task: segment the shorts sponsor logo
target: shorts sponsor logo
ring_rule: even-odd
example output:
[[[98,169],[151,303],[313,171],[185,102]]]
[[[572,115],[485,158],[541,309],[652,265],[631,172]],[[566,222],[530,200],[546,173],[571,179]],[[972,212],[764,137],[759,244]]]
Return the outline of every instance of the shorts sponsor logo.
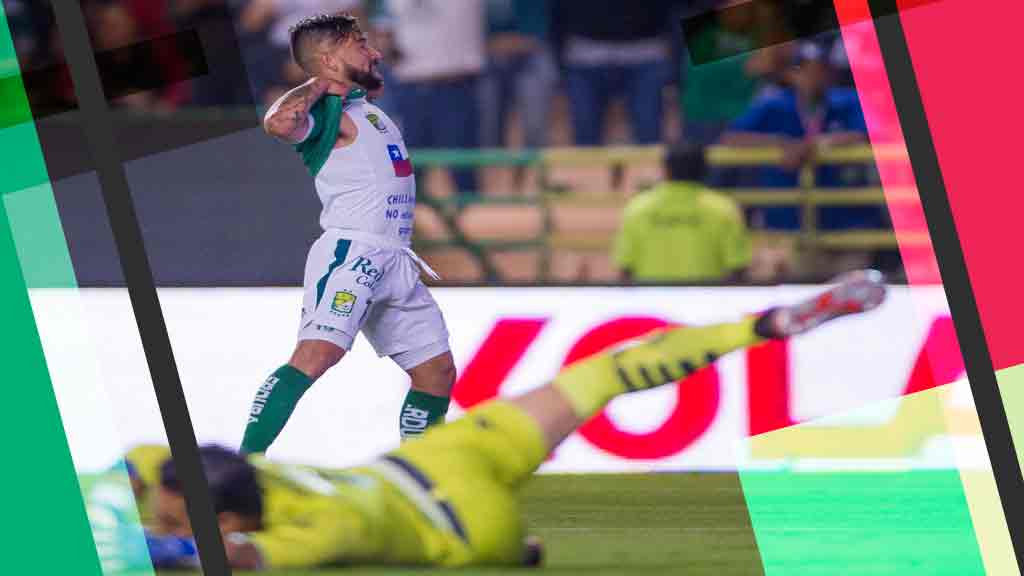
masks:
[[[248,422],[250,424],[257,422],[261,413],[265,406],[267,399],[280,379],[272,375],[259,387],[252,405],[250,411]]]
[[[331,307],[331,312],[336,315],[347,317],[350,316],[354,309],[355,304],[357,300],[357,296],[347,291],[340,291],[335,294]]]
[[[375,266],[370,259],[363,257],[358,257],[350,268],[350,271],[357,273],[356,283],[360,285],[373,289],[383,276],[383,270]]]

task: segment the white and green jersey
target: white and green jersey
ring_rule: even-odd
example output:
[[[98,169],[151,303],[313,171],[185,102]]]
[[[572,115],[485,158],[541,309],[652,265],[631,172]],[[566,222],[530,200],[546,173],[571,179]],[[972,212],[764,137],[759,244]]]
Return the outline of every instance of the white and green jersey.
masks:
[[[346,100],[344,111],[359,129],[355,140],[349,145],[331,150],[326,160],[315,176],[315,186],[323,207],[319,222],[324,230],[335,229],[355,232],[365,239],[376,237],[390,244],[408,246],[411,242],[416,196],[415,179],[409,155],[398,127],[381,109],[362,98]],[[311,111],[310,131],[307,140],[334,134],[316,123],[328,121],[323,98]]]
[[[389,356],[406,371],[449,349],[447,328],[440,310],[420,277],[421,271],[438,280],[437,274],[411,250],[415,204],[415,179],[407,151],[397,126],[378,108],[352,92],[343,99],[336,95],[326,95],[312,108],[310,133],[296,148],[313,177],[323,207],[320,222],[325,231],[309,250],[304,276],[304,298],[298,340],[324,340],[350,351],[357,334],[362,331],[379,356]],[[354,141],[345,147],[334,148],[343,114],[347,114],[359,130]]]

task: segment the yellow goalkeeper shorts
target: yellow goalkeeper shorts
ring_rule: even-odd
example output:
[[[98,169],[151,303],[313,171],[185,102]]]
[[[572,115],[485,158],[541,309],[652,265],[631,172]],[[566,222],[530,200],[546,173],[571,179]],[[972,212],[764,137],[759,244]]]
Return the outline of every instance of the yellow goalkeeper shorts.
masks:
[[[383,470],[391,481],[430,518],[429,525],[445,539],[444,552],[436,562],[446,566],[483,565],[514,565],[522,562],[525,527],[517,497],[518,488],[531,476],[547,456],[546,442],[537,423],[516,406],[502,401],[492,401],[470,411],[457,421],[430,429],[421,438],[407,442],[399,449],[385,456],[374,468],[379,472]]]

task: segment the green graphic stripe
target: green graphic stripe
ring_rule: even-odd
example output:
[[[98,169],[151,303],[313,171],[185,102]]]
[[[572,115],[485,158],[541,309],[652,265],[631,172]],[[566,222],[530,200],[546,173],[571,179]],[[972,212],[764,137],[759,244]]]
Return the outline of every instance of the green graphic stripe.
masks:
[[[26,285],[30,288],[77,288],[77,282],[51,185],[45,184],[10,194],[0,200],[5,202],[9,221]]]
[[[6,336],[0,351],[0,361],[5,369],[8,409],[0,422],[0,437],[7,439],[3,456],[4,473],[0,475],[0,495],[4,496],[5,521],[3,574],[43,574],[120,575],[152,572],[124,466],[112,468],[99,500],[89,503],[89,510],[103,513],[94,517],[87,508],[66,435],[46,357],[27,288],[76,288],[75,278],[40,145],[18,69],[4,11],[0,5],[0,154],[5,160],[0,177],[0,312]],[[118,488],[120,496],[112,499],[129,507],[114,514],[105,503]],[[108,521],[103,531],[95,531],[97,519]],[[134,545],[133,558],[127,558],[125,544]],[[96,414],[97,418],[109,418],[109,414]]]
[[[765,572],[769,576],[821,574],[909,574],[950,575],[985,574],[985,565],[961,473],[979,475],[983,470],[959,470],[943,411],[945,387],[861,407],[850,413],[835,415],[749,439],[753,461],[832,464],[811,472],[790,467],[778,471],[740,470],[740,479]],[[981,502],[976,492],[973,502],[977,505]]]
[[[5,104],[0,110],[0,129],[32,121],[32,116],[25,94],[22,81],[17,69],[12,70],[3,66],[0,70],[0,101]]]
[[[351,246],[351,241],[347,240],[339,240],[335,252],[335,259],[329,267],[327,273],[317,282],[317,293],[315,307],[318,307],[322,299],[328,281],[331,275],[336,268],[344,264]]]
[[[0,129],[0,153],[3,153],[3,164],[0,170],[0,196],[37,186],[50,183],[34,123],[28,122]],[[0,102],[0,111],[17,103],[7,99],[6,94]]]
[[[47,173],[39,145],[27,97],[19,71],[17,60],[7,26],[6,15],[0,14],[0,151],[4,152],[3,172],[0,176],[0,195],[48,182]],[[0,6],[1,13],[4,7]]]
[[[0,318],[4,318],[5,342],[0,349],[0,363],[5,367],[7,404],[11,408],[0,421],[0,436],[7,439],[3,455],[5,473],[0,475],[0,493],[4,498],[5,532],[4,537],[4,572],[12,574],[65,574],[98,575],[102,573],[56,401],[4,206],[0,202]]]
[[[1011,433],[1017,457],[1020,464],[1024,470],[1024,365],[1018,365],[1013,367],[1001,370],[996,373],[999,388]]]
[[[883,472],[742,472],[741,480],[757,542],[767,576],[830,574],[886,575],[893,574],[965,575],[985,573],[958,470],[933,471]]]

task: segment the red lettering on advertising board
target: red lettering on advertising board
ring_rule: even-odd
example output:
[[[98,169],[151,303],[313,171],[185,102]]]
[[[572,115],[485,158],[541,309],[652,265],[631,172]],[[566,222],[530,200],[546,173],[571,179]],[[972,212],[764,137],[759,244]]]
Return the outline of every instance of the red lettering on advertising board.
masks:
[[[790,415],[789,341],[781,340],[769,342],[747,349],[748,401],[749,406],[748,419],[748,431],[751,436],[794,425],[796,421]]]
[[[602,411],[577,431],[593,445],[613,454],[630,459],[654,459],[667,457],[679,453],[699,438],[709,427],[717,413],[719,402],[719,381],[717,371],[712,366],[701,370],[676,384],[677,390],[676,402],[670,415],[657,429],[646,433],[635,433],[622,430]],[[584,334],[570,350],[563,364],[568,365],[592,355],[618,343],[641,336],[655,329],[668,325],[677,326],[662,319],[647,317],[626,317],[603,323]]]
[[[520,360],[547,322],[548,318],[511,318],[498,321],[467,365],[462,371],[453,389],[452,396],[459,406],[468,408],[499,395],[500,388],[511,371]]]
[[[579,429],[580,435],[593,445],[612,454],[629,459],[652,459],[669,457],[679,453],[695,442],[708,430],[717,414],[720,400],[720,380],[713,365],[677,383],[677,398],[671,413],[655,430],[643,434],[621,430],[603,411]],[[511,318],[498,321],[462,372],[453,390],[453,399],[464,409],[500,395],[500,388],[547,323],[547,318]],[[788,341],[776,341],[753,347],[746,351],[749,419],[749,434],[756,435],[797,424],[791,413],[791,380]],[[963,373],[963,363],[952,321],[947,315],[933,321],[908,378],[903,394],[910,394],[952,382]],[[638,337],[659,327],[679,325],[656,317],[621,317],[603,323],[587,331],[570,348],[562,365],[568,365],[621,342]]]

